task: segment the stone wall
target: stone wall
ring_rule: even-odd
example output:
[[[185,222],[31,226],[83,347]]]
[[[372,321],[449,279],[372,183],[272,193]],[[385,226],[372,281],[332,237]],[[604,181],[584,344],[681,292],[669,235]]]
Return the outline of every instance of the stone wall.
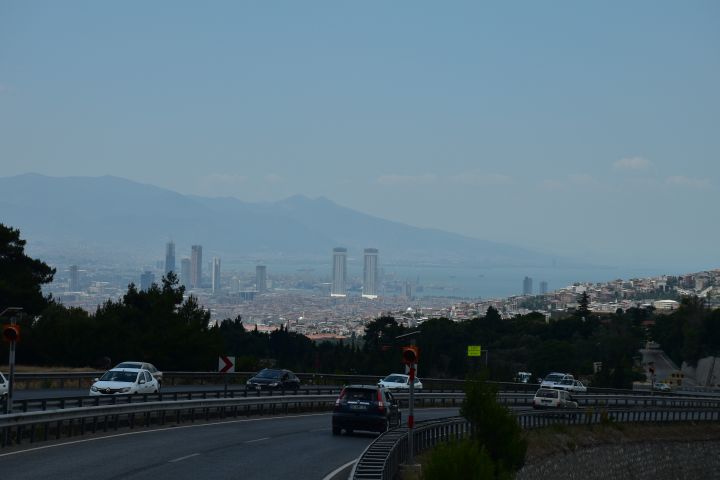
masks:
[[[526,465],[516,476],[516,480],[550,480],[573,479],[585,480],[640,479],[665,480],[686,479],[690,480],[703,479],[720,479],[720,441],[652,441],[648,442],[625,443],[617,445],[603,445],[580,449],[568,454],[557,454],[540,460],[536,463]]]

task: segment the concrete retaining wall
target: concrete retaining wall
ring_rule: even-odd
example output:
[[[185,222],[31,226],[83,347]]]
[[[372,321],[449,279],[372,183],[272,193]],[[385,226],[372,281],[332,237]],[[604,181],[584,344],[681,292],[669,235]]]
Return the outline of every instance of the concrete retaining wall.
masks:
[[[569,454],[554,455],[531,465],[526,465],[517,475],[516,480],[545,480],[576,479],[581,480],[640,479],[665,480],[686,479],[690,480],[703,479],[720,479],[720,441],[695,441],[689,442],[671,441],[632,443],[616,445],[605,445],[582,449]]]

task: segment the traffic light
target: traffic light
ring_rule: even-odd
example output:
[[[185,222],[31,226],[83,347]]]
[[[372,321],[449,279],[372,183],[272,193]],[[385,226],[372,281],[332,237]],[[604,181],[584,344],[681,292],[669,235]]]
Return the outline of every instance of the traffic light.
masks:
[[[5,324],[2,331],[4,340],[8,342],[15,342],[19,341],[20,337],[20,327],[16,324]]]
[[[410,365],[418,363],[419,353],[418,347],[414,346],[407,346],[402,348],[402,359],[403,363]]]

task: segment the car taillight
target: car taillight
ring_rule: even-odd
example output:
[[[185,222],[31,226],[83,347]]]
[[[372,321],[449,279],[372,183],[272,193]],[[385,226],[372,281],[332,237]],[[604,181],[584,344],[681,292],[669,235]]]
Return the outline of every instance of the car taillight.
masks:
[[[377,407],[378,409],[381,413],[384,412],[384,404],[382,400],[382,394],[381,390],[377,390]]]
[[[336,407],[340,406],[341,402],[344,398],[347,390],[343,389],[340,394],[338,398],[336,400],[335,405]]]

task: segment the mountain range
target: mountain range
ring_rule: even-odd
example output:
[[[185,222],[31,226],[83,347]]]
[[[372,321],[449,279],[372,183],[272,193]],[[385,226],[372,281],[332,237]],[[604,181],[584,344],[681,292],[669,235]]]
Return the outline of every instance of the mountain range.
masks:
[[[173,239],[179,248],[200,243],[207,252],[227,258],[283,258],[327,261],[333,247],[346,246],[350,255],[361,256],[363,248],[378,248],[384,261],[427,263],[476,264],[480,266],[549,266],[555,257],[516,246],[469,237],[435,229],[419,228],[365,214],[339,205],[324,197],[314,198],[298,195],[275,202],[252,203],[229,197],[212,198],[181,194],[173,191],[112,176],[92,177],[52,177],[36,174],[24,174],[0,179],[0,222],[21,229],[21,236],[46,255],[60,256],[65,252],[98,252],[152,258],[163,258],[165,241]]]

